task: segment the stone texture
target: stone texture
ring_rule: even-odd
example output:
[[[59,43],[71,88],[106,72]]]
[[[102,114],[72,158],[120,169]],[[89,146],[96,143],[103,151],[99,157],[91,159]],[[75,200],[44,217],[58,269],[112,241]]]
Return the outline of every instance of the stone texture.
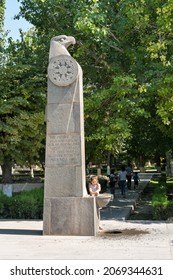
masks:
[[[46,225],[43,230],[45,235],[76,235],[85,236],[96,235],[98,230],[99,222],[97,214],[95,198],[91,197],[65,197],[61,198],[55,197],[57,198],[46,199],[47,207],[47,211],[45,214],[45,218],[47,214],[49,218],[46,218]],[[93,217],[97,217],[94,220]]]
[[[47,116],[48,114],[47,123],[47,131],[49,134],[52,133],[64,133],[64,131],[80,133],[80,117],[79,104],[73,103],[72,105],[70,104],[49,104],[47,108]]]
[[[86,193],[84,188],[84,190],[81,188],[82,184],[82,180],[81,169],[79,166],[79,171],[78,173],[78,168],[75,166],[58,166],[54,168],[46,168],[45,175],[46,179],[45,183],[47,187],[45,189],[45,197],[70,197],[74,196],[79,197],[84,196]]]

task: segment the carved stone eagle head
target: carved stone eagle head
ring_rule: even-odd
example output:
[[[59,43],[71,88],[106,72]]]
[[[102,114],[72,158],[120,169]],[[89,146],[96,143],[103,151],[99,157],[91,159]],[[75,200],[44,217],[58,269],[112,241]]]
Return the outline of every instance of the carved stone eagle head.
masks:
[[[57,36],[56,36],[51,39],[51,42],[54,41],[59,43],[65,47],[66,48],[67,48],[71,45],[73,44],[73,46],[76,42],[75,38],[71,36],[61,35]]]

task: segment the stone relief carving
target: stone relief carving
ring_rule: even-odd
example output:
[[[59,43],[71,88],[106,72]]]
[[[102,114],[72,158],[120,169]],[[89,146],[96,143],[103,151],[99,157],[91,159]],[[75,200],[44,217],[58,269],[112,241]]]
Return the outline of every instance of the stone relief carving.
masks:
[[[65,55],[58,55],[60,56],[53,57],[50,61],[48,69],[48,74],[50,79],[55,85],[60,86],[67,86],[75,81],[77,77],[78,73],[78,66],[76,62],[72,57]]]

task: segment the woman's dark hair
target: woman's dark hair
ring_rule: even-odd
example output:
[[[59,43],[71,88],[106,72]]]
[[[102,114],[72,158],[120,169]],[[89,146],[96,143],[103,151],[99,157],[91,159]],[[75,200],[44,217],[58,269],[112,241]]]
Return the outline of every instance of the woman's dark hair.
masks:
[[[125,167],[126,166],[122,165],[121,170],[124,171],[125,171]]]

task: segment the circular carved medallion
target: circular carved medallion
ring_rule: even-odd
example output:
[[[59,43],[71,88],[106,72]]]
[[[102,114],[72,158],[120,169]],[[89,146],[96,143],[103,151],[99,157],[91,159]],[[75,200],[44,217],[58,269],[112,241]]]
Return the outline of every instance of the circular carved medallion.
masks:
[[[55,85],[60,86],[66,86],[72,83],[76,80],[78,73],[78,66],[75,60],[71,56],[65,55],[60,55],[52,58],[49,63],[48,70],[48,74],[50,79]]]

